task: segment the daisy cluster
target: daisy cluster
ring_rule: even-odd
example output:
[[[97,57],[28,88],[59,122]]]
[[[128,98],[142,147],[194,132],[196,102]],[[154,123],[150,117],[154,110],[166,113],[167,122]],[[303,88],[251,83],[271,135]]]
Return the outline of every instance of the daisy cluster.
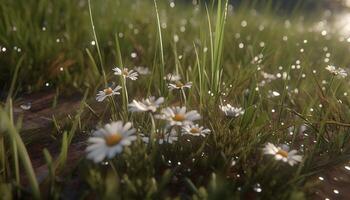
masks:
[[[154,133],[145,134],[143,133],[137,134],[136,131],[131,122],[126,122],[118,121],[109,123],[93,132],[93,136],[88,139],[89,145],[86,149],[87,154],[87,158],[92,160],[97,163],[101,162],[106,159],[110,159],[121,153],[124,147],[129,145],[139,137],[143,142],[148,143],[151,141],[155,142],[159,144],[168,143],[170,144],[176,141],[184,135],[194,136],[200,136],[204,137],[210,133],[210,130],[196,123],[195,122],[201,119],[201,117],[197,110],[189,110],[184,106],[173,106],[160,108],[165,100],[163,96],[158,98],[151,96],[140,100],[134,100],[128,104],[128,111],[134,113],[149,113],[153,121],[156,119],[165,122],[164,126],[159,128],[153,127]],[[146,68],[138,67],[133,70],[129,70],[128,68],[119,68],[117,67],[113,69],[115,75],[121,76],[125,79],[136,80],[138,79],[139,74],[146,75],[150,71]],[[191,88],[192,84],[191,82],[185,83],[184,84],[180,82],[181,78],[179,75],[168,74],[165,78],[169,82],[168,87],[170,91],[175,90],[182,90],[186,88]],[[96,99],[99,103],[110,97],[120,94],[119,90],[123,88],[120,86],[108,87],[98,92]]]
[[[171,144],[178,141],[180,137],[187,135],[193,137],[205,137],[212,132],[210,129],[204,127],[197,123],[202,118],[197,110],[189,110],[184,106],[170,106],[166,107],[162,106],[165,102],[164,97],[157,97],[151,96],[140,100],[134,99],[128,106],[128,111],[132,113],[148,113],[152,121],[152,129],[147,133],[137,133],[131,122],[116,121],[112,122],[93,132],[93,136],[88,139],[89,145],[86,150],[87,154],[87,158],[92,160],[97,163],[101,162],[106,159],[110,159],[121,153],[124,147],[130,145],[138,138],[146,144],[153,143],[160,145],[167,143]],[[292,166],[302,161],[302,156],[298,155],[296,150],[289,151],[288,145],[276,146],[272,143],[268,143],[263,150],[264,154],[274,156],[276,160],[285,162]],[[113,68],[114,74],[133,81],[138,79],[139,74],[145,75],[149,73],[148,68],[136,67],[133,71],[126,68],[117,68]],[[170,91],[175,90],[182,90],[191,88],[193,82],[182,83],[180,74],[169,74],[163,78],[168,81],[168,88]],[[219,108],[226,117],[231,118],[237,118],[245,114],[245,110],[241,107],[235,107],[230,104],[220,105]],[[114,87],[108,87],[98,92],[96,99],[99,103],[109,97],[120,94],[121,85]],[[273,92],[275,96],[277,92]],[[158,120],[156,124],[155,120]]]

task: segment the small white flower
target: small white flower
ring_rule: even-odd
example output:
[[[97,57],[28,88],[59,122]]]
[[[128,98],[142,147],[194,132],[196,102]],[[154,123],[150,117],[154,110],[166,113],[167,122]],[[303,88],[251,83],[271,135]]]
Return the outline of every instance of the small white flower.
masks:
[[[204,127],[200,127],[197,123],[196,125],[186,125],[182,127],[183,131],[183,134],[186,134],[194,136],[202,136],[204,137],[211,132],[209,129],[205,129]]]
[[[137,137],[134,134],[135,130],[130,122],[127,122],[124,126],[122,121],[116,121],[118,122],[113,122],[104,126],[104,128],[99,129],[93,133],[94,136],[89,138],[88,141],[90,144],[86,149],[87,154],[87,158],[92,160],[96,163],[100,162],[106,158],[111,159],[117,154],[121,153],[123,149],[123,146],[127,146],[131,144],[132,141],[136,140]]]
[[[116,86],[113,90],[111,87],[108,87],[103,90],[98,92],[96,99],[98,102],[102,102],[106,97],[111,96],[117,95],[121,94],[118,92],[121,88],[120,86]]]
[[[181,126],[186,125],[193,124],[193,121],[198,120],[202,117],[200,115],[196,110],[192,110],[188,112],[186,112],[186,107],[180,107],[176,106],[178,107],[169,107],[162,109],[161,114],[156,116],[158,118],[163,119],[168,121],[168,125],[173,126]]]
[[[325,69],[329,71],[332,74],[336,76],[341,76],[339,77],[343,78],[347,77],[348,74],[347,73],[343,68],[338,68],[338,70],[335,66],[331,65],[328,65]]]
[[[152,72],[148,69],[150,68],[139,66],[137,67],[136,67],[133,69],[141,75],[147,75],[151,73]]]
[[[227,106],[219,106],[220,109],[224,112],[226,116],[233,117],[237,117],[244,114],[244,109],[240,107],[234,107],[229,104],[225,105]]]
[[[189,82],[185,84],[181,83],[183,82],[177,81],[173,83],[169,83],[168,87],[170,91],[175,90],[173,89],[178,89],[191,88],[192,86],[192,82]]]
[[[265,155],[274,155],[275,159],[278,160],[282,160],[283,162],[287,162],[288,164],[292,166],[296,164],[297,163],[302,161],[302,156],[298,155],[296,150],[293,150],[289,151],[289,147],[285,145],[284,145],[281,147],[277,147],[273,144],[271,143],[267,143],[264,148],[263,150]]]
[[[113,70],[115,75],[119,75],[125,77],[123,78],[128,78],[132,80],[137,80],[138,76],[138,73],[137,72],[133,70],[128,70],[130,69],[126,68],[121,69],[117,67],[116,66]]]
[[[179,81],[181,80],[181,76],[178,74],[172,74],[171,73],[167,74],[164,78],[164,79],[172,82]]]
[[[348,74],[347,73],[343,68],[338,68],[338,75],[343,78],[347,77]]]
[[[132,100],[134,101],[128,105],[129,111],[132,112],[148,112],[146,111],[156,112],[157,108],[164,102],[164,98],[163,97],[159,97],[156,101],[156,98],[153,96],[150,97],[146,99],[144,99],[141,101]]]
[[[336,74],[336,70],[337,71],[335,66],[331,65],[328,65],[325,69],[329,71],[330,73],[335,74]]]
[[[177,141],[178,141],[178,136],[175,130],[172,129],[170,132],[170,133],[161,132],[157,132],[156,134],[156,138],[154,138],[154,141],[157,141],[158,139],[158,144],[168,143],[171,144]],[[149,136],[142,136],[141,138],[143,142],[147,143],[148,145],[149,141]]]

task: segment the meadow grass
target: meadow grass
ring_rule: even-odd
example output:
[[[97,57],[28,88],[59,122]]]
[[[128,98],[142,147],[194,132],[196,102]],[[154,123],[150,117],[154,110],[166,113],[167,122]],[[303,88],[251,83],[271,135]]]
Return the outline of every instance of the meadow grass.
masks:
[[[0,5],[0,58],[1,72],[0,79],[4,101],[0,106],[0,194],[7,199],[16,198],[55,199],[69,198],[90,199],[260,199],[305,199],[313,197],[313,190],[319,183],[313,178],[335,165],[343,164],[349,160],[349,104],[348,77],[344,77],[337,71],[338,67],[346,68],[350,61],[346,53],[349,49],[348,41],[327,23],[319,19],[322,13],[305,14],[296,7],[286,14],[271,1],[258,1],[244,2],[234,7],[229,2],[221,0],[206,3],[199,0],[197,4],[157,1],[127,1],[119,0],[93,1],[49,1],[45,0],[11,1],[1,0]],[[40,180],[32,166],[28,150],[41,142],[40,137],[31,138],[30,133],[21,130],[22,116],[13,116],[13,102],[23,94],[45,90],[57,90],[54,106],[59,104],[58,96],[78,96],[82,98],[79,108],[66,117],[53,117],[50,129],[42,130],[38,135],[61,147],[55,153],[43,148],[42,159],[48,172]],[[132,123],[136,131],[133,142],[112,158],[95,163],[83,154],[73,163],[69,162],[70,151],[76,143],[83,142],[84,147],[90,144],[87,140],[93,136],[93,131],[118,120]],[[169,122],[177,122],[173,119],[159,119],[162,109],[173,106],[183,106],[189,110],[197,110],[201,117],[198,123],[212,131],[204,137],[182,134],[181,127],[176,126],[164,131]],[[263,153],[266,143],[288,146],[302,156],[301,160],[292,166]],[[164,97],[164,101],[154,114],[150,111],[142,113],[131,112],[130,105],[134,99],[138,101],[149,96]],[[150,74],[144,76],[140,73],[137,80],[130,79],[132,69],[138,66],[148,67]],[[95,98],[98,91],[107,94],[118,85],[122,87],[110,96],[100,103]],[[242,109],[231,116],[221,110],[227,103]],[[175,131],[177,141],[159,143],[161,136]],[[169,74],[181,76],[181,84],[163,78]],[[189,88],[168,90],[169,83],[179,88],[187,84]],[[333,71],[324,69],[329,65],[338,66]],[[115,67],[120,67],[121,75],[114,75]]]

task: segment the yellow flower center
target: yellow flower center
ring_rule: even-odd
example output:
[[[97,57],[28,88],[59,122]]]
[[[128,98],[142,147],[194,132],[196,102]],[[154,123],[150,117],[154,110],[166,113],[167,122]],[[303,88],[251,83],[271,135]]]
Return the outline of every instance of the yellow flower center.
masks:
[[[113,92],[112,88],[108,87],[109,88],[104,89],[104,93],[107,95],[109,95],[113,93]]]
[[[185,85],[179,81],[178,81],[174,84],[176,84],[176,87],[181,88]]]
[[[199,128],[191,128],[190,132],[191,134],[195,134],[200,132]]]
[[[122,73],[124,76],[128,76],[129,74],[128,70],[126,69],[124,69]]]
[[[118,133],[114,133],[116,134],[112,134],[105,137],[105,139],[107,146],[113,146],[119,144],[122,139],[122,135]]]
[[[175,115],[172,119],[175,121],[184,121],[185,120],[185,116],[181,114],[175,114]]]
[[[282,156],[283,157],[287,158],[288,156],[288,152],[281,149],[277,151],[279,152],[275,153],[278,154]]]

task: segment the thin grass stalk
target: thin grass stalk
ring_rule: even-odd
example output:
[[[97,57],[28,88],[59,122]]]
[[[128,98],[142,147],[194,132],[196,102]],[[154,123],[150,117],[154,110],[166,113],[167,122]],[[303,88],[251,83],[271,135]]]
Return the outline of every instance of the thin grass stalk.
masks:
[[[12,140],[11,143],[11,148],[13,160],[13,163],[15,171],[15,176],[16,184],[19,185],[20,185],[20,178],[19,163],[18,152],[17,145],[15,140]],[[11,123],[14,124],[13,113],[13,109],[12,100],[13,99],[9,98],[7,103],[9,116]],[[17,195],[21,194],[20,193],[20,191],[18,187],[17,189]]]
[[[200,63],[198,52],[196,47],[194,43],[193,46],[194,44],[194,48],[196,56],[197,66],[198,72],[199,88],[200,105],[200,109],[202,109],[203,105],[203,97],[204,95],[202,77],[204,73],[202,67],[202,65]]]
[[[165,88],[163,77],[164,77],[164,70],[165,66],[164,53],[162,37],[162,34],[160,20],[158,9],[157,2],[157,0],[154,0],[155,11],[156,13],[157,23],[158,31],[158,35],[160,50],[161,63],[160,72],[160,86],[162,93],[164,92]]]
[[[206,9],[208,24],[209,31],[210,45],[211,62],[211,75],[210,80],[211,88],[212,90],[212,84],[214,80],[214,73],[213,75],[214,69],[214,51],[213,34],[211,22],[209,11],[207,6],[206,4]]]
[[[121,77],[121,82],[120,80],[122,87],[122,95],[123,103],[124,115],[126,121],[128,117],[128,93],[126,83],[126,76],[125,78],[122,74]],[[118,37],[118,35],[115,35],[116,51],[117,57],[117,61],[118,65],[122,70],[124,69],[122,57],[121,52],[120,45]],[[114,102],[113,102],[114,104],[116,103]],[[115,107],[117,106],[115,105],[114,105]]]
[[[15,71],[12,79],[9,91],[7,97],[7,103],[12,97],[14,92],[15,86],[17,79],[19,71],[19,69],[25,57],[25,53],[24,55],[22,55],[17,63],[16,68],[15,66]]]
[[[90,20],[93,34],[96,45],[96,47],[98,54],[101,68],[101,72],[104,80],[105,86],[106,88],[107,86],[107,80],[106,75],[104,70],[104,66],[102,56],[100,49],[99,43],[97,37],[94,24],[93,19],[92,11],[91,6],[91,0],[88,0],[88,4]]]
[[[23,142],[21,138],[14,125],[10,119],[7,113],[1,108],[0,109],[0,116],[3,121],[2,123],[7,127],[6,130],[10,139],[10,141],[15,141],[18,150],[18,154],[28,178],[30,187],[33,195],[34,200],[35,199],[40,199],[40,194],[39,185],[36,178],[31,162],[29,155]]]
[[[223,47],[225,25],[227,14],[228,0],[226,0],[226,2],[224,7],[224,11],[222,14],[221,0],[218,1],[217,20],[215,29],[214,60],[214,72],[212,72],[214,75],[214,89],[213,89],[216,94],[217,95],[220,91],[220,83],[222,67]]]

